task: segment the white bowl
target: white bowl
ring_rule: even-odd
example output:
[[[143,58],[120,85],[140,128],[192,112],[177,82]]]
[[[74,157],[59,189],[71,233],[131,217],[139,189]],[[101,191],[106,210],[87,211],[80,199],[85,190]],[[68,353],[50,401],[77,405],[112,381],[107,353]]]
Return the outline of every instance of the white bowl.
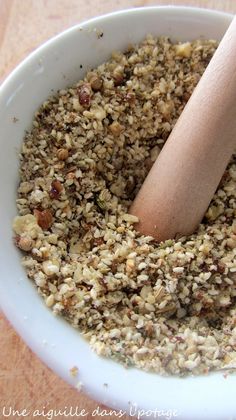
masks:
[[[83,76],[87,70],[107,60],[113,50],[123,50],[129,43],[141,41],[148,32],[157,35],[167,35],[180,41],[191,40],[201,37],[220,40],[232,19],[231,15],[202,9],[178,7],[153,7],[122,11],[94,19],[65,31],[42,46],[17,67],[0,88],[0,140],[1,144],[0,163],[0,236],[1,240],[0,263],[0,304],[5,314],[18,332],[33,351],[55,372],[73,386],[80,380],[86,393],[93,398],[116,409],[122,409],[134,416],[136,408],[144,410],[146,418],[153,418],[204,419],[224,419],[235,418],[236,412],[235,390],[236,380],[234,375],[224,378],[222,372],[205,376],[181,378],[160,376],[135,369],[126,369],[117,363],[101,358],[91,351],[88,345],[72,327],[61,319],[54,316],[38,295],[36,289],[26,275],[20,264],[20,254],[13,244],[11,227],[13,218],[16,214],[15,198],[18,179],[18,152],[26,129],[30,128],[34,110],[49,96],[51,89],[55,90],[69,86]],[[69,371],[72,366],[79,366],[79,378],[72,378]],[[99,32],[103,32],[103,36],[99,37]],[[14,123],[14,117],[19,120]]]

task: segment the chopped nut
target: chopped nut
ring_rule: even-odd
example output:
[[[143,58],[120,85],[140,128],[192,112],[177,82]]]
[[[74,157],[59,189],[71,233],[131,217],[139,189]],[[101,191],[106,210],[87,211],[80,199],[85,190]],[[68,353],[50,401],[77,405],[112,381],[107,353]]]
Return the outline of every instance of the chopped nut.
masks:
[[[52,276],[59,273],[59,267],[57,263],[50,261],[52,260],[46,260],[48,261],[43,261],[42,266],[44,273],[49,276]]]
[[[15,242],[18,247],[24,251],[28,252],[29,251],[32,249],[34,243],[31,237],[27,236],[19,236],[15,238]]]
[[[231,249],[235,249],[236,247],[236,237],[234,240],[233,238],[229,238],[227,241],[227,246]]]
[[[174,267],[173,270],[174,273],[182,274],[184,271],[184,267]]]
[[[102,238],[95,238],[93,241],[93,246],[99,246],[103,244],[104,244],[104,239]]]
[[[92,109],[91,110],[92,114],[96,119],[101,121],[106,118],[106,114],[105,110],[101,107],[97,107]]]
[[[151,150],[150,155],[150,157],[152,162],[155,162],[160,153],[161,150],[160,149],[158,146],[156,146]]]
[[[222,274],[225,272],[225,268],[226,268],[225,264],[222,262],[218,262],[217,267],[217,271]]]
[[[152,167],[154,162],[153,161],[151,158],[152,157],[147,157],[149,158],[146,158],[144,162],[144,166],[145,166],[148,172],[149,172]]]
[[[121,124],[118,123],[120,122],[114,121],[109,127],[109,128],[113,135],[114,134],[115,136],[119,136],[123,130],[123,128]]]
[[[222,206],[211,206],[208,210],[205,216],[208,220],[212,220],[213,221],[217,219],[218,216],[222,214],[224,209],[223,210]]]
[[[176,45],[176,52],[177,56],[183,57],[186,58],[190,57],[192,49],[190,42],[185,42],[187,43],[184,43]]]
[[[64,161],[68,158],[69,154],[68,150],[64,148],[60,148],[57,152],[57,156],[59,160]]]
[[[129,274],[133,272],[135,268],[135,260],[133,259],[127,259],[126,264],[126,272]]]
[[[103,81],[102,81],[101,77],[100,77],[96,75],[94,75],[94,77],[93,75],[89,81],[92,89],[96,92],[101,90],[103,85]]]
[[[54,297],[52,294],[47,297],[45,302],[48,307],[52,307],[54,303]]]
[[[33,190],[33,184],[30,182],[21,182],[19,187],[18,189],[18,193],[21,193],[26,194]]]
[[[90,106],[91,100],[91,89],[90,84],[85,84],[84,82],[84,84],[78,87],[78,93],[80,105],[81,105],[86,108],[87,108]]]
[[[122,219],[127,222],[132,223],[138,223],[139,220],[138,217],[130,214],[123,214]]]
[[[76,178],[75,172],[69,172],[68,174],[67,172],[66,178],[72,180],[72,179]]]
[[[63,190],[63,187],[60,181],[58,180],[54,180],[51,185],[51,189],[49,193],[50,197],[54,199],[58,199],[62,190]]]
[[[157,301],[161,301],[166,293],[165,288],[162,286],[160,286],[160,287],[156,289],[154,293],[155,299]]]
[[[34,210],[34,214],[37,220],[38,225],[44,230],[48,230],[52,225],[53,221],[53,217],[51,211],[48,209],[41,211],[40,211],[36,209]]]
[[[124,68],[122,66],[118,65],[114,70],[113,72],[114,84],[116,86],[117,86],[121,85],[124,79]]]
[[[78,368],[79,367],[75,366],[70,369],[70,373],[72,377],[76,377],[78,374]]]
[[[152,289],[151,286],[145,286],[147,285],[143,286],[141,290],[140,295],[145,301],[146,299],[148,296],[148,295],[152,293]]]
[[[130,105],[134,105],[135,103],[136,97],[135,93],[130,91],[131,92],[127,92],[124,97],[124,100],[128,102]]]
[[[28,215],[20,216],[16,216],[13,222],[13,230],[14,230],[16,234],[20,235],[24,234],[28,235],[32,238],[35,239],[41,231],[41,229],[38,225],[35,216],[31,214],[26,214]]]

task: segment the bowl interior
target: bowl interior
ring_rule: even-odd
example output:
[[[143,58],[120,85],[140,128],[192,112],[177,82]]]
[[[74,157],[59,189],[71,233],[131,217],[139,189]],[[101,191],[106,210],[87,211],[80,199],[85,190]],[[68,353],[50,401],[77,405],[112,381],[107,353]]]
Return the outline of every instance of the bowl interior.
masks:
[[[0,140],[1,144],[0,165],[0,233],[1,241],[0,264],[0,304],[7,317],[27,343],[45,363],[72,385],[76,385],[78,380],[83,383],[84,391],[92,397],[114,408],[121,409],[133,414],[138,407],[144,410],[176,410],[181,419],[188,418],[194,419],[205,418],[223,419],[235,414],[234,389],[235,377],[231,376],[225,380],[222,373],[216,373],[208,376],[183,379],[171,377],[166,378],[134,369],[127,370],[117,363],[100,358],[91,351],[88,345],[73,328],[61,319],[54,316],[45,306],[31,282],[27,279],[20,263],[20,255],[13,245],[11,225],[16,212],[15,198],[18,179],[18,155],[25,130],[29,129],[34,111],[53,91],[69,86],[82,77],[88,69],[92,68],[108,59],[113,50],[123,50],[131,43],[136,43],[142,40],[148,32],[154,35],[165,35],[180,41],[192,40],[201,37],[220,40],[232,19],[231,15],[200,9],[165,7],[127,10],[98,18],[72,28],[48,42],[31,55],[14,71],[0,88]],[[79,377],[75,379],[70,376],[69,369],[75,365],[79,367]],[[103,387],[106,382],[109,387]]]

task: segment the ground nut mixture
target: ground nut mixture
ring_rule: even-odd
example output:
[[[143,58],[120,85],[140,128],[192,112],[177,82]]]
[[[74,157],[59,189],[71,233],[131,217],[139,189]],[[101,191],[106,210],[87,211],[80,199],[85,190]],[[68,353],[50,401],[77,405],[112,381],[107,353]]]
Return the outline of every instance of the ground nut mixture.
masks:
[[[202,223],[197,232],[190,237],[158,243],[150,237],[143,236],[134,230],[135,217],[128,214],[129,207],[172,129],[216,48],[216,42],[199,40],[192,43],[172,44],[168,38],[155,39],[149,36],[139,46],[129,48],[125,53],[113,53],[110,61],[87,73],[86,77],[71,88],[60,92],[46,101],[35,115],[32,130],[26,134],[21,153],[20,181],[17,202],[19,214],[14,221],[15,244],[24,251],[23,263],[28,275],[35,283],[47,306],[78,328],[97,353],[120,361],[125,364],[165,374],[207,373],[210,369],[236,368],[236,164],[234,155],[227,169]]]

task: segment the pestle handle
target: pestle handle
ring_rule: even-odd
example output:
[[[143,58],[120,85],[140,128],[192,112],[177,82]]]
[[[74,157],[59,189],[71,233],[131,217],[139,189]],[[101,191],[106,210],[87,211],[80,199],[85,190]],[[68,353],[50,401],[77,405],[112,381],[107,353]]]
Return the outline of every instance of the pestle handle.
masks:
[[[232,21],[209,64],[157,159],[144,182],[130,209],[131,214],[138,216],[139,222],[135,227],[140,232],[147,235],[151,235],[160,241],[171,238],[192,234],[201,221],[215,192],[236,145],[236,16]]]

